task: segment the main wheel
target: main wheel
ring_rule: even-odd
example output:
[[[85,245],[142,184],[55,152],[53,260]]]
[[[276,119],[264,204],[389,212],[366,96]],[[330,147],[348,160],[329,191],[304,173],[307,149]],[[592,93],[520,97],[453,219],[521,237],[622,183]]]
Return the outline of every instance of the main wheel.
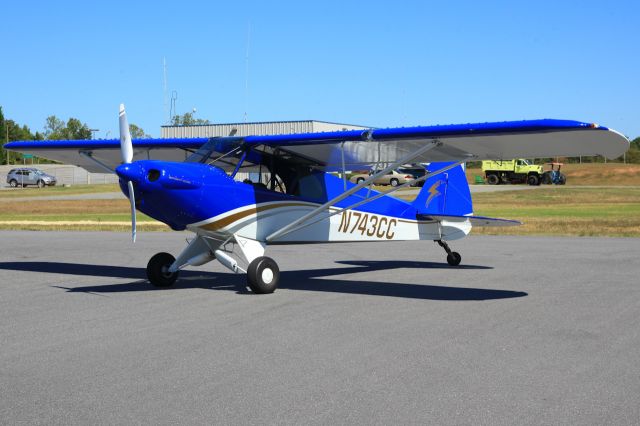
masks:
[[[10,186],[14,188],[18,186],[18,182],[14,179],[13,178],[10,182]]]
[[[531,174],[533,175],[529,175],[527,179],[527,183],[532,186],[539,185],[539,180],[538,176]]]
[[[248,285],[253,292],[257,294],[265,294],[272,293],[277,289],[279,278],[279,270],[278,266],[274,260],[268,257],[258,257],[249,264],[247,272]]]
[[[366,180],[362,177],[358,177],[360,178],[357,178],[356,183],[359,184],[360,184]]]
[[[37,184],[38,188],[43,188],[45,186],[44,181],[40,180],[38,180]]]
[[[487,175],[487,183],[491,185],[496,185],[500,183],[500,178],[495,174],[491,174]]]
[[[393,188],[394,187],[398,186],[399,182],[398,179],[393,178],[390,180],[390,184]]]
[[[169,287],[173,285],[177,279],[179,272],[177,271],[172,273],[168,271],[169,267],[174,263],[175,259],[171,254],[162,252],[153,256],[149,261],[146,270],[147,277],[151,284],[157,287]]]
[[[461,255],[457,252],[451,252],[451,253],[447,255],[447,261],[450,266],[457,266],[460,264],[461,260]]]

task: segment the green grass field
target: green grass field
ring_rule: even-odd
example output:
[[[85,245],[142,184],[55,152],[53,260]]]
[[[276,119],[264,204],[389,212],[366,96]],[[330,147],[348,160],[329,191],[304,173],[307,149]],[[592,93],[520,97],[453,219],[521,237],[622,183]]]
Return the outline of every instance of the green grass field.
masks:
[[[474,212],[477,215],[519,220],[524,225],[511,227],[473,227],[473,234],[500,235],[538,235],[640,237],[640,187],[587,188],[564,186],[543,186],[530,190],[499,191],[473,194]]]
[[[543,186],[529,190],[476,193],[473,197],[475,214],[479,215],[520,220],[525,225],[515,227],[483,228],[477,227],[472,230],[473,234],[510,235],[551,235],[586,236],[640,237],[640,186],[610,187],[604,188],[576,187],[568,186]],[[42,200],[12,201],[12,197],[27,193],[38,195],[71,194],[118,191],[116,185],[94,185],[65,188],[48,188],[44,190],[13,190],[0,192],[0,229],[39,229],[124,230],[129,228],[129,204],[127,199],[99,200]],[[169,228],[138,212],[138,220],[141,230],[166,230]]]
[[[640,237],[640,187],[601,188],[559,187],[552,186],[523,191],[513,191],[475,194],[473,198],[475,214],[486,216],[516,219],[523,222],[524,226],[505,228],[475,228],[473,232],[483,234],[540,235],[604,236],[627,237]]]
[[[39,188],[32,186],[21,188],[15,188],[3,190],[0,191],[0,200],[9,200],[13,198],[34,197],[64,195],[71,195],[95,193],[116,192],[120,192],[120,187],[116,184],[96,184],[94,185],[76,185],[68,187],[58,186]]]

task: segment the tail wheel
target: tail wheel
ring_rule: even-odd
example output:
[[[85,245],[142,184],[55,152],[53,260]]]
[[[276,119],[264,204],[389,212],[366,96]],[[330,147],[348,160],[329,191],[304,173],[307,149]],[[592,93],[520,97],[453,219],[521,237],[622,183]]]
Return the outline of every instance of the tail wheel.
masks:
[[[247,272],[248,285],[253,292],[257,294],[264,294],[273,293],[277,288],[279,280],[279,269],[277,263],[272,259],[268,257],[258,257],[251,262],[248,267]]]
[[[14,188],[18,186],[18,182],[14,179],[12,179],[9,184],[10,184],[10,186]]]
[[[151,284],[157,287],[169,287],[173,285],[177,279],[179,272],[169,272],[168,270],[175,260],[175,259],[171,254],[162,252],[155,255],[149,260],[146,271],[147,277]]]
[[[458,266],[461,262],[461,255],[457,252],[451,252],[451,253],[447,255],[447,261],[450,266]]]
[[[539,185],[539,180],[538,176],[532,174],[528,176],[527,181],[528,184],[533,186],[538,185]]]
[[[496,185],[500,183],[500,178],[495,174],[491,174],[487,175],[487,183],[491,185]]]
[[[397,179],[394,178],[390,180],[390,185],[393,187],[398,186],[399,182],[398,179]]]

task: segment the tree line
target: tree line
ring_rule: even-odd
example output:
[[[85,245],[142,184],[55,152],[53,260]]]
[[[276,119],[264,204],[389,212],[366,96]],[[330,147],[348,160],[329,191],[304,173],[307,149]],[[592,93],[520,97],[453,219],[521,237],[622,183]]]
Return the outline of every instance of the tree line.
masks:
[[[71,117],[66,122],[53,115],[46,118],[43,131],[32,132],[30,128],[26,125],[21,125],[13,120],[4,117],[2,106],[0,106],[0,147],[3,148],[6,143],[11,141],[32,140],[88,140],[93,139],[93,133],[91,129],[87,124],[76,118]],[[15,152],[9,153],[5,149],[0,149],[0,164],[7,164],[7,155],[12,164],[18,164],[23,162],[23,155]],[[132,123],[130,126],[131,137],[135,139],[150,138],[140,127]],[[39,159],[40,162],[50,162],[45,159]]]

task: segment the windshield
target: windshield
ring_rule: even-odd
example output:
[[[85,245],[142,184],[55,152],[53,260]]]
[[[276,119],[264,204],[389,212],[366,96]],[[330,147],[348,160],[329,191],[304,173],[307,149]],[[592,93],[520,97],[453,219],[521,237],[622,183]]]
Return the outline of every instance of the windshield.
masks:
[[[186,159],[186,162],[193,162],[206,163],[210,164],[219,158],[238,148],[243,140],[243,138],[212,138]]]

